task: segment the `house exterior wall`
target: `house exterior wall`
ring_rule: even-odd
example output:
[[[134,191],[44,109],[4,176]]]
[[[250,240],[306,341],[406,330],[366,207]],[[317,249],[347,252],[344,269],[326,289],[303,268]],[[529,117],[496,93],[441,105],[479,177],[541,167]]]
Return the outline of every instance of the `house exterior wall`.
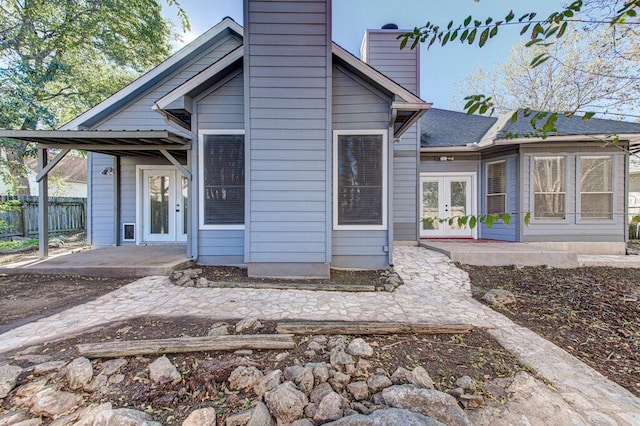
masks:
[[[235,37],[227,37],[213,46],[208,50],[186,64],[179,70],[130,103],[120,110],[94,127],[93,130],[152,130],[167,129],[185,136],[190,136],[186,131],[180,131],[176,128],[168,125],[162,116],[151,108],[155,102],[172,90],[210,65],[218,60],[241,44],[241,40]]]
[[[392,180],[393,184],[390,196],[393,208],[393,239],[397,241],[418,241],[418,186],[419,138],[418,123],[409,129],[402,137],[400,141],[396,141],[393,146],[393,155],[392,162],[393,176]],[[395,37],[407,31],[391,30],[367,30],[361,48],[361,59],[418,96],[420,89],[420,66],[419,49],[400,49],[400,41]]]
[[[199,131],[216,130],[244,130],[244,75],[240,73],[222,85],[216,86],[196,99],[194,103],[194,114],[196,126]],[[198,229],[198,236],[197,240],[198,263],[204,264],[225,265],[244,264],[244,239],[245,231],[241,229]],[[194,179],[194,186],[192,206],[198,211],[198,200],[199,192],[197,179]],[[200,140],[195,132],[193,140],[192,155],[196,156],[199,151]],[[193,165],[199,164],[194,158]],[[197,175],[197,169],[193,175]]]
[[[532,212],[532,218],[529,226],[520,227],[520,241],[528,242],[624,242],[626,233],[625,206],[625,170],[626,156],[616,148],[604,148],[586,143],[559,147],[537,145],[533,147],[525,146],[521,147],[521,156],[520,161],[522,193],[520,212]],[[613,155],[613,220],[582,220],[578,213],[579,208],[577,200],[578,187],[576,177],[578,156],[583,155]],[[533,216],[533,189],[531,175],[531,164],[533,156],[558,155],[565,157],[566,179],[566,220],[536,220]]]
[[[88,153],[88,160],[91,164],[88,170],[90,174],[89,180],[91,189],[88,199],[88,213],[91,226],[88,226],[88,238],[92,246],[97,247],[102,247],[115,245],[114,236],[115,219],[114,204],[114,193],[115,183],[114,175],[108,175],[100,173],[107,167],[114,167],[114,157],[109,155],[93,153]]]
[[[492,227],[488,227],[484,222],[480,226],[479,238],[516,242],[518,238],[518,230],[523,222],[523,214],[513,215],[513,212],[518,212],[519,199],[518,188],[518,154],[511,154],[483,159],[481,166],[481,172],[479,178],[479,214],[486,214],[487,176],[487,164],[498,161],[505,161],[506,171],[506,212],[512,215],[512,219],[510,225],[504,225],[501,221],[494,223]]]
[[[330,26],[331,2],[314,0],[278,1],[244,0],[245,12],[245,47],[244,68],[245,90],[245,141],[248,163],[246,171],[247,187],[245,243],[245,257],[250,275],[275,276],[283,275],[328,276],[331,245],[331,166],[331,114],[331,31]]]
[[[360,80],[339,68],[333,67],[333,98],[332,102],[333,130],[384,130],[388,129],[390,100],[375,91]],[[332,266],[369,269],[378,269],[388,267],[388,253],[384,248],[389,246],[388,230],[334,230],[332,234]]]

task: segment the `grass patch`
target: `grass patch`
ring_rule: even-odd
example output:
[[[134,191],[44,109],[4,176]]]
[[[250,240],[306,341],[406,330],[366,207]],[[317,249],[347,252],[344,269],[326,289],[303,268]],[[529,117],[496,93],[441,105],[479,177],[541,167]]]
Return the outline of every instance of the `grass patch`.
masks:
[[[14,250],[23,248],[27,247],[31,247],[38,246],[39,242],[38,239],[26,239],[28,240],[6,241],[0,241],[0,250]]]

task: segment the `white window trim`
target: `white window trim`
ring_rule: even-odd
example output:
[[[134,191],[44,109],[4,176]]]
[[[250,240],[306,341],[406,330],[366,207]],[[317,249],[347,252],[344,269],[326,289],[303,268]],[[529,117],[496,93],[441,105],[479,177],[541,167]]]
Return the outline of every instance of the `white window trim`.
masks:
[[[530,223],[533,224],[537,223],[544,224],[561,224],[570,223],[570,216],[574,216],[567,211],[568,209],[569,197],[572,196],[569,190],[569,173],[571,166],[568,155],[562,154],[534,154],[530,156],[529,185],[529,193],[530,201],[529,205],[531,213],[531,218]],[[563,169],[565,191],[562,193],[565,195],[564,202],[564,219],[552,218],[537,218],[535,215],[535,170],[535,160],[538,158],[548,158],[551,157],[560,157],[564,158],[564,171]],[[561,193],[553,193],[557,195]]]
[[[485,189],[486,187],[485,196],[485,201],[484,199],[485,206],[484,210],[488,215],[488,203],[487,201],[489,196],[496,195],[504,195],[504,206],[503,213],[510,213],[507,211],[508,201],[508,196],[506,191],[507,189],[507,160],[496,160],[498,161],[493,161],[485,163]],[[489,194],[488,181],[489,174],[488,171],[490,165],[498,164],[499,163],[504,163],[505,167],[504,166],[505,180],[505,193],[495,193]]]
[[[388,208],[388,155],[387,130],[334,130],[333,133],[333,230],[388,230],[387,220]],[[382,160],[383,164],[382,177],[382,224],[378,225],[338,225],[338,138],[342,135],[381,135],[383,147],[382,152]]]
[[[203,147],[204,137],[208,135],[245,135],[244,129],[203,129],[198,131],[198,196],[199,230],[245,230],[245,224],[224,225],[206,224],[204,222],[204,170]],[[245,159],[245,174],[246,172],[246,157]],[[245,198],[246,196],[246,184],[245,186]],[[246,211],[245,213],[245,222],[246,220]]]
[[[616,193],[615,189],[616,169],[616,156],[612,154],[603,154],[601,155],[594,153],[592,154],[582,154],[576,156],[576,201],[577,223],[580,224],[609,224],[615,221],[616,214],[615,210],[616,206],[615,199]],[[612,190],[609,192],[598,192],[597,194],[611,193],[612,197],[612,216],[610,219],[604,218],[582,218],[581,201],[582,192],[580,186],[580,181],[582,165],[581,160],[584,157],[591,157],[610,158],[612,163],[611,173],[612,185]]]

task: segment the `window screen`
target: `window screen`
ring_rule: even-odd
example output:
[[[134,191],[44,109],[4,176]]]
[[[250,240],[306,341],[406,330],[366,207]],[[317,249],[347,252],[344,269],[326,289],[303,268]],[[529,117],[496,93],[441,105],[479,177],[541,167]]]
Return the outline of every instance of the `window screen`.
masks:
[[[337,171],[338,175],[337,202],[338,225],[383,225],[383,149],[383,135],[339,135],[337,143]]]
[[[540,219],[565,219],[566,203],[565,158],[561,156],[551,156],[547,157],[533,157],[533,164],[534,196],[534,217]]]
[[[613,219],[613,174],[612,172],[613,160],[611,156],[579,156],[580,166],[580,195],[581,219]]]
[[[486,208],[486,212],[489,214],[501,214],[506,212],[506,161],[500,161],[487,164],[487,185]]]
[[[203,170],[204,184],[202,189],[203,193],[204,225],[221,225],[244,224],[245,181],[244,176],[245,167],[244,148],[244,135],[205,135],[203,142]]]

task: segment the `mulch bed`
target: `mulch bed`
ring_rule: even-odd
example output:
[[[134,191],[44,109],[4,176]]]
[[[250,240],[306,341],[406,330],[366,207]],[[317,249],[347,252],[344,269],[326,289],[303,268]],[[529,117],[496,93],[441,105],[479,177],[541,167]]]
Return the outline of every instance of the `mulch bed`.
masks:
[[[636,395],[640,395],[640,271],[632,269],[598,267],[570,269],[549,269],[542,267],[483,267],[459,265],[469,273],[473,287],[474,297],[479,299],[488,289],[501,288],[515,293],[517,303],[499,311],[515,322],[532,330],[566,350],[610,379],[623,386]]]

